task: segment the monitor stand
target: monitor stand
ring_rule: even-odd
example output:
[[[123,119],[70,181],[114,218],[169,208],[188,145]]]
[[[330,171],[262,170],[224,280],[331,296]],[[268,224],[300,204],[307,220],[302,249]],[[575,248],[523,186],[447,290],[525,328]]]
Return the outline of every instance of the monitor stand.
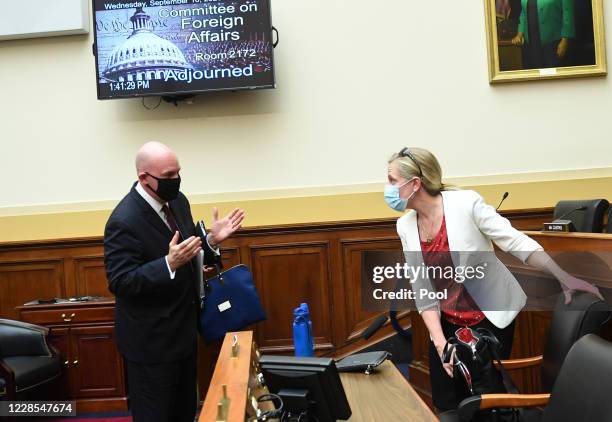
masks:
[[[308,390],[302,389],[280,389],[277,395],[282,399],[283,405],[283,421],[296,420],[295,418],[299,418],[300,421],[309,421],[308,414],[309,405],[308,396]]]

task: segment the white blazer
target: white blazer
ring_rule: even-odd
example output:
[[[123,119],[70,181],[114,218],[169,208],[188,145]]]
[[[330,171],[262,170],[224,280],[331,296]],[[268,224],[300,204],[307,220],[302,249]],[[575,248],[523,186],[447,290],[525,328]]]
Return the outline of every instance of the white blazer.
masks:
[[[457,257],[474,256],[487,256],[494,267],[488,266],[486,279],[465,284],[467,290],[488,319],[497,327],[504,328],[510,324],[526,303],[526,296],[516,279],[510,272],[493,254],[494,250],[492,240],[503,251],[510,253],[525,262],[533,251],[543,249],[538,243],[521,232],[513,228],[507,219],[499,215],[493,207],[485,203],[483,199],[477,192],[470,190],[442,191],[443,205],[450,251],[459,253],[453,254],[453,263],[457,266]],[[416,212],[411,210],[397,220],[397,231],[401,240],[407,263],[417,265],[422,259]],[[416,301],[416,303],[419,313],[434,306],[439,310],[438,300]],[[412,285],[413,291],[422,288],[432,289],[430,283],[416,282]],[[483,254],[461,254],[461,252],[483,252]]]

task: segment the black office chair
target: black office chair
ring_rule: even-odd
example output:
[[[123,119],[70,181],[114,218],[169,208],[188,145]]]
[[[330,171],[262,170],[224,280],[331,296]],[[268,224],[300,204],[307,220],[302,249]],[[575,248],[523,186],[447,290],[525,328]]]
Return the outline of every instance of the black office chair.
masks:
[[[61,359],[57,350],[46,343],[46,338],[49,332],[48,328],[17,321],[5,319],[0,319],[0,399],[16,400],[18,394],[46,383],[61,375]]]
[[[578,340],[570,350],[561,368],[551,394],[480,395],[471,397],[462,401],[456,413],[440,415],[440,422],[450,422],[471,421],[479,411],[500,407],[529,408],[546,406],[543,412],[535,411],[525,412],[524,422],[595,422],[612,421],[612,401],[609,396],[612,389],[612,344],[593,334],[589,334]]]
[[[573,224],[575,231],[580,232],[601,233],[603,229],[603,225],[604,215],[609,208],[609,202],[605,199],[594,199],[592,200],[577,200],[559,201],[556,205],[554,211],[554,219],[571,220]]]
[[[608,212],[607,223],[607,228],[606,232],[608,233],[612,233],[612,207],[610,207]]]
[[[570,349],[579,339],[588,334],[599,334],[603,325],[609,321],[612,316],[610,306],[594,295],[587,293],[574,294],[572,302],[568,305],[564,305],[564,294],[560,293],[557,299],[544,349],[543,355],[528,358],[505,360],[501,361],[505,368],[510,371],[516,369],[540,367],[543,393],[550,393],[565,359]],[[441,413],[440,418],[441,422],[456,421],[456,411]]]
[[[594,295],[587,293],[580,293],[574,294],[572,301],[569,305],[565,305],[563,293],[560,293],[557,299],[544,349],[543,355],[535,358],[535,363],[539,357],[543,392],[550,392],[565,358],[574,343],[586,334],[600,334],[603,325],[609,321],[612,315],[610,306]],[[516,359],[502,362],[510,370],[518,367],[512,366],[512,362],[518,362],[521,368],[538,365],[534,363],[530,365],[520,365],[525,359]]]

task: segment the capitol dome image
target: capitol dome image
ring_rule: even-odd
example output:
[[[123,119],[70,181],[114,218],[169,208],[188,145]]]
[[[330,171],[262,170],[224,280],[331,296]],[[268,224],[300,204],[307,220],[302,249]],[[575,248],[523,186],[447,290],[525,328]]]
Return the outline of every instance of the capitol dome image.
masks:
[[[153,33],[153,27],[150,16],[145,12],[142,7],[138,7],[131,19],[133,32],[126,40],[113,51],[108,59],[106,69],[102,75],[107,81],[120,82],[142,80],[163,79],[166,70],[178,70],[191,69],[192,67],[186,60],[182,52],[171,42]]]

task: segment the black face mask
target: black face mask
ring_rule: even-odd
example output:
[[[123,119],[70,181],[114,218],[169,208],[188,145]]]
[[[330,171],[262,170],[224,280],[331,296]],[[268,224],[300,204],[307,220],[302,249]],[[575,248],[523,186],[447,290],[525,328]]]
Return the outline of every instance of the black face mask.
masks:
[[[157,180],[158,184],[157,190],[153,190],[149,184],[149,186],[160,198],[166,201],[171,201],[177,198],[179,192],[181,180],[180,175],[176,178],[158,178],[148,173],[146,174]]]

